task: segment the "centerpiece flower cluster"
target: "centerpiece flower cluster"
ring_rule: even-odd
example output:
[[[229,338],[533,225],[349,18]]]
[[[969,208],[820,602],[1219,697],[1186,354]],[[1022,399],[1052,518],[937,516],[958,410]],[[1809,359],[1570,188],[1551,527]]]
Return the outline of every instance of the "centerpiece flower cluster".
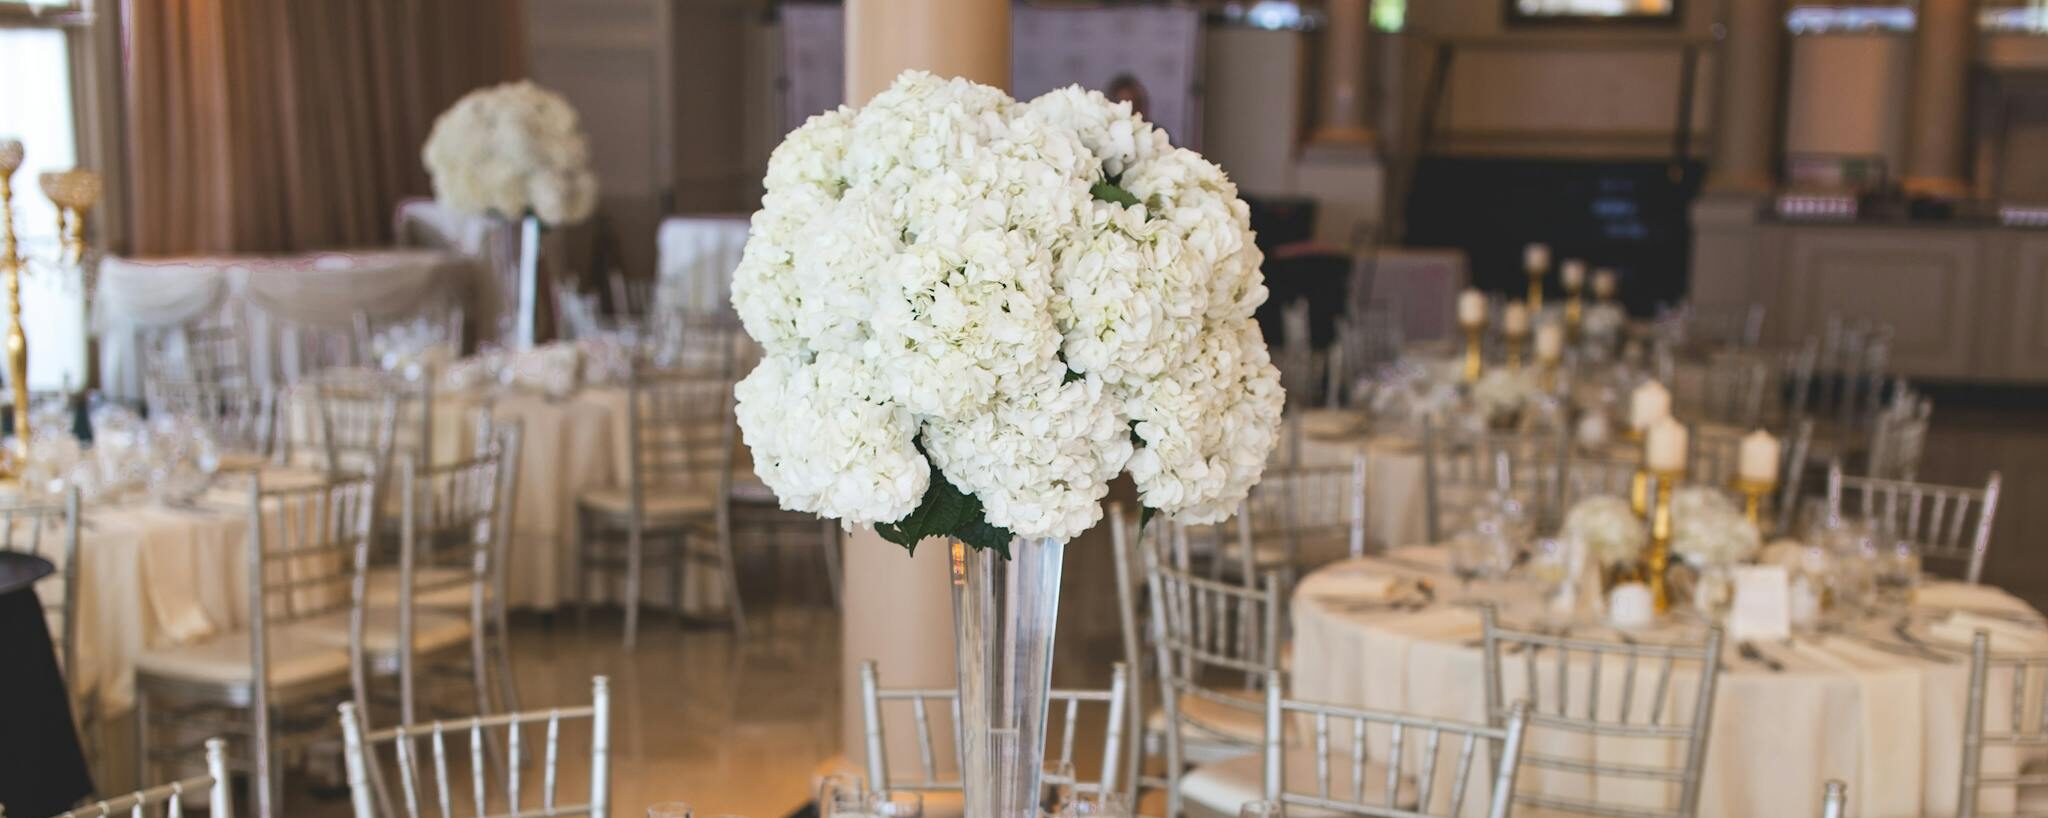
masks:
[[[1072,87],[1023,103],[987,86],[909,71],[862,109],[842,108],[813,117],[775,150],[733,289],[733,304],[765,358],[736,388],[738,421],[759,475],[788,508],[876,527],[884,537],[908,547],[931,535],[1005,552],[1013,537],[1069,539],[1097,523],[1109,480],[1128,469],[1146,510],[1197,523],[1227,518],[1258,479],[1277,436],[1283,394],[1253,313],[1266,297],[1247,207],[1221,169],[1170,140],[1125,104]]]
[[[421,153],[439,202],[464,213],[491,213],[514,220],[531,213],[549,225],[572,224],[586,220],[597,204],[596,176],[588,169],[588,149],[574,109],[561,96],[524,80],[482,89],[467,94],[437,118]]]

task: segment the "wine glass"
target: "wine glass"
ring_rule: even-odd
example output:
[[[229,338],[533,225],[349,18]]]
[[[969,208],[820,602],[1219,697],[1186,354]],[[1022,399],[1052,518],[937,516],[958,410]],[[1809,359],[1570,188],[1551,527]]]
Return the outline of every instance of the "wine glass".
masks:
[[[822,813],[836,793],[848,792],[858,797],[864,795],[864,785],[862,779],[854,774],[842,772],[826,773],[820,777],[815,794],[815,801]]]
[[[662,802],[649,805],[646,810],[647,818],[692,818],[693,808],[689,803],[676,801]]]
[[[835,786],[828,775],[828,779],[820,788],[819,810],[821,818],[852,818],[873,814],[867,795],[857,780],[854,786]]]
[[[1242,805],[1238,814],[1238,818],[1282,818],[1283,814],[1282,805],[1273,801],[1260,800],[1247,802]]]
[[[876,790],[868,794],[869,814],[882,818],[922,818],[923,798],[920,792],[901,790]]]
[[[1075,797],[1066,803],[1057,814],[1061,818],[1133,818],[1135,813],[1128,795],[1122,792],[1106,791]]]

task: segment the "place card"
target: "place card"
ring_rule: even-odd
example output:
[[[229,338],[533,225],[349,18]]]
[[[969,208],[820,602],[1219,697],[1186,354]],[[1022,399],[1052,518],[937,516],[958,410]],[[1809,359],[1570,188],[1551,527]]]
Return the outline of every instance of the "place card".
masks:
[[[1734,594],[1727,624],[1728,637],[1738,641],[1764,639],[1782,639],[1790,637],[1792,618],[1791,574],[1781,565],[1736,566],[1732,572]]]

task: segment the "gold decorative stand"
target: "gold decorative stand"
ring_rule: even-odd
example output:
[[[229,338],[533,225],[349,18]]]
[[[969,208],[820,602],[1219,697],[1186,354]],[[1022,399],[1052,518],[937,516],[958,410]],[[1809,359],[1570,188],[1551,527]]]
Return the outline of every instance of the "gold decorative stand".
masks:
[[[1733,488],[1743,496],[1743,513],[1750,523],[1758,528],[1759,533],[1763,532],[1762,511],[1763,500],[1777,487],[1775,481],[1761,481],[1738,478],[1733,482]]]
[[[1466,337],[1464,354],[1463,379],[1466,384],[1474,384],[1479,380],[1482,369],[1482,336],[1484,321],[1460,324]]]
[[[12,206],[12,177],[24,160],[24,151],[19,140],[0,141],[0,272],[4,272],[8,298],[9,320],[5,344],[8,383],[12,394],[14,445],[10,455],[0,467],[6,477],[16,474],[26,459],[29,436],[26,340],[21,324],[20,280],[23,262],[19,253]]]
[[[1670,563],[1670,548],[1673,528],[1671,501],[1673,488],[1680,477],[1680,472],[1656,472],[1650,476],[1654,486],[1651,492],[1652,510],[1650,520],[1651,542],[1645,562],[1648,573],[1648,582],[1655,610],[1660,616],[1668,613],[1671,603],[1667,574]]]
[[[1583,315],[1582,296],[1583,282],[1574,282],[1565,284],[1566,298],[1563,313],[1568,341],[1575,343],[1579,340]]]

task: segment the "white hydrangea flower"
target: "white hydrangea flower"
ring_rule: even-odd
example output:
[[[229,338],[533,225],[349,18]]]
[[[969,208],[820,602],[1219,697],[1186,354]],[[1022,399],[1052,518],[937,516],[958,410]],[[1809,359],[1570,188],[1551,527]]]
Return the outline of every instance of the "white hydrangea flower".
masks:
[[[1624,498],[1610,496],[1595,496],[1580,501],[1568,511],[1562,529],[1562,536],[1580,543],[1586,553],[1594,557],[1600,565],[1606,566],[1637,559],[1648,540],[1648,530]]]
[[[1694,486],[1677,489],[1672,493],[1672,551],[1696,566],[1735,564],[1747,560],[1756,554],[1761,546],[1761,536],[1756,526],[1750,523],[1733,501],[1718,490]]]
[[[1174,149],[1160,130],[1099,94],[1066,88],[1023,105],[986,86],[911,71],[865,106],[815,116],[775,150],[733,288],[733,306],[769,357],[738,389],[742,427],[762,478],[788,506],[856,523],[894,522],[919,506],[934,467],[949,485],[979,500],[986,521],[1023,537],[1072,538],[1097,522],[1109,479],[1129,468],[1148,506],[1190,520],[1218,520],[1237,506],[1261,473],[1278,432],[1282,391],[1251,312],[1266,298],[1246,208],[1223,172],[1191,152]],[[1140,200],[1130,206],[1095,199],[1094,186],[1119,182]]]
[[[531,212],[549,225],[582,222],[596,209],[597,182],[588,168],[588,150],[573,108],[560,96],[525,80],[477,90],[463,97],[437,118],[421,154],[440,203],[465,213],[492,213],[505,218],[519,218]]]

